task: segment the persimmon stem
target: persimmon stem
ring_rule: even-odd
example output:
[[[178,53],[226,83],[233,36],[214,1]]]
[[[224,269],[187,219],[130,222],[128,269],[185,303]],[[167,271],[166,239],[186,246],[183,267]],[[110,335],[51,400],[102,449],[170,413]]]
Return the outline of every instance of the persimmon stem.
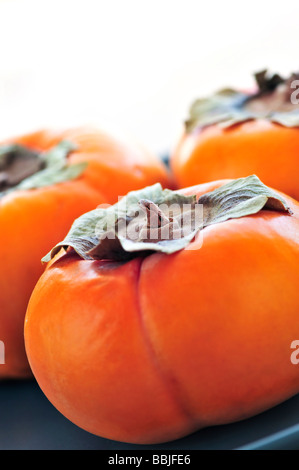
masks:
[[[196,194],[185,196],[181,193],[162,188],[159,183],[140,190],[131,192],[114,205],[102,210],[97,209],[83,215],[75,221],[69,233],[64,240],[59,243],[43,258],[43,262],[49,261],[62,247],[66,250],[69,246],[76,251],[81,258],[88,260],[128,260],[138,256],[143,256],[156,252],[171,254],[186,248],[195,238],[198,233],[209,225],[222,223],[232,219],[249,216],[257,213],[262,210],[276,211],[291,215],[292,213],[286,201],[278,194],[263,184],[255,175],[234,180],[197,198]],[[113,224],[108,224],[109,219]],[[118,223],[121,219],[123,223]]]
[[[45,167],[45,163],[38,152],[36,152],[19,145],[13,144],[11,145],[7,145],[0,148],[0,190],[5,191],[16,186],[24,180],[38,172]]]
[[[143,199],[141,199],[138,203],[143,210],[145,211],[147,219],[147,227],[153,227],[153,226],[157,228],[170,223],[171,221],[162,211],[157,204],[149,200]]]

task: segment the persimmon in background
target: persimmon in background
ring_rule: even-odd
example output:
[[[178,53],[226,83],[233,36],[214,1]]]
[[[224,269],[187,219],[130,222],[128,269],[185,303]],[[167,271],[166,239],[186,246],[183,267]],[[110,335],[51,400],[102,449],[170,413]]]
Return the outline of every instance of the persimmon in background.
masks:
[[[0,264],[1,268],[0,281],[0,338],[5,345],[5,364],[0,367],[0,378],[14,378],[25,377],[31,374],[25,353],[23,333],[24,319],[28,301],[34,286],[44,269],[40,260],[44,253],[54,244],[64,237],[76,217],[102,203],[112,203],[129,190],[159,181],[164,185],[168,185],[168,175],[161,162],[145,150],[134,144],[124,142],[95,129],[85,128],[78,128],[59,132],[45,130],[6,141],[0,149]]]
[[[298,74],[294,74],[288,79],[284,79],[276,74],[271,76],[265,70],[255,75],[258,87],[256,91],[246,92],[229,89],[224,89],[209,97],[196,100],[191,107],[189,116],[186,122],[184,131],[171,156],[171,165],[178,187],[185,187],[191,185],[215,180],[221,178],[237,178],[244,177],[249,174],[255,174],[266,184],[289,195],[295,199],[299,200],[298,169],[299,135]]]
[[[116,223],[113,237],[94,237],[94,225],[105,234],[105,214],[97,209],[77,219],[66,238],[53,248],[43,260],[48,263],[31,296],[25,320],[25,344],[31,368],[42,390],[55,407],[70,420],[87,431],[110,439],[141,444],[164,442],[184,436],[202,427],[231,422],[252,416],[285,400],[299,392],[299,370],[290,362],[291,341],[299,336],[298,257],[299,204],[294,200],[265,186],[255,175],[237,180],[212,182],[175,192],[163,189],[158,185],[130,193],[107,212],[109,220],[119,214],[138,237],[134,239]],[[180,208],[187,206],[189,225],[182,230]],[[154,239],[148,235],[153,227],[151,214],[157,215]],[[131,215],[139,209],[144,215],[136,221]],[[198,206],[203,208],[199,221],[194,215]]]

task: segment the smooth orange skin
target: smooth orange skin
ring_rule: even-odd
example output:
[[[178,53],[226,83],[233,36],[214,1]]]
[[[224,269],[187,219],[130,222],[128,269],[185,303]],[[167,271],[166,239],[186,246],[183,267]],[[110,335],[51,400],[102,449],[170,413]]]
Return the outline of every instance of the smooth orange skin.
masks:
[[[39,131],[33,134],[16,139],[18,142],[38,150],[49,149],[63,139],[69,140],[78,146],[78,151],[72,152],[68,160],[72,163],[87,161],[89,165],[81,177],[103,194],[109,203],[117,202],[118,198],[124,195],[129,191],[138,189],[159,182],[165,187],[173,187],[172,176],[160,159],[144,148],[138,143],[127,140],[121,140],[100,130],[89,127],[84,127],[61,131]]]
[[[171,255],[155,254],[125,263],[81,260],[75,253],[60,252],[49,265],[37,284],[30,299],[25,321],[25,344],[31,368],[42,390],[55,407],[70,420],[87,431],[106,438],[141,444],[166,442],[186,435],[205,426],[227,423],[251,416],[275,405],[299,392],[298,366],[291,363],[291,341],[299,338],[298,259],[299,204],[285,196],[294,213],[292,216],[272,211],[263,211],[258,214],[213,225],[203,230],[203,244],[199,237],[186,249]],[[221,185],[226,181],[219,181],[182,190],[186,194],[202,194]]]
[[[71,162],[88,161],[88,167],[78,179],[38,189],[26,191],[17,191],[0,198],[0,267],[0,339],[5,344],[5,364],[0,366],[0,378],[19,378],[31,376],[31,371],[25,354],[23,328],[26,309],[32,291],[38,279],[44,270],[41,259],[54,245],[64,238],[75,218],[103,203],[113,203],[125,192],[160,180],[163,185],[167,185],[168,177],[166,171],[160,162],[146,152],[123,144],[99,131],[81,128],[61,132],[41,131],[12,140],[38,150],[47,150],[63,139],[70,140],[78,145],[78,150],[68,157]]]
[[[173,172],[176,185],[181,188],[192,185],[216,180],[222,178],[236,178],[245,177],[252,174],[256,174],[264,184],[279,190],[299,201],[299,183],[298,162],[299,128],[287,128],[275,123],[265,120],[253,120],[224,129],[217,125],[209,126],[201,130],[196,130],[191,133],[183,133],[170,158],[170,164]]]

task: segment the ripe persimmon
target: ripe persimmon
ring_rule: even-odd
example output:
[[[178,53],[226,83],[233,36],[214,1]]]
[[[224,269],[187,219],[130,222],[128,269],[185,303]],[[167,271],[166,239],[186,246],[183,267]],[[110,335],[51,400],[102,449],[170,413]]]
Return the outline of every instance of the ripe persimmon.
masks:
[[[0,339],[5,347],[5,364],[0,365],[0,378],[16,378],[25,377],[31,374],[25,352],[23,335],[24,319],[28,301],[33,288],[44,269],[40,260],[44,252],[65,236],[75,218],[103,202],[114,202],[129,190],[159,181],[164,185],[169,184],[168,176],[160,161],[135,145],[124,143],[96,129],[79,128],[58,132],[45,130],[11,139],[0,147],[0,264],[1,268],[0,281]]]
[[[239,178],[251,174],[255,174],[266,184],[299,200],[298,171],[299,125],[298,91],[293,85],[299,82],[294,79],[299,77],[295,74],[286,80],[277,75],[269,76],[266,71],[256,74],[258,89],[250,92],[246,92],[229,89],[221,90],[210,97],[196,100],[190,108],[190,113],[181,136],[175,146],[170,159],[170,164],[178,187],[183,187],[215,180],[222,178]]]
[[[299,203],[265,186],[254,176],[231,181],[222,180],[177,191],[164,190],[158,185],[131,192],[117,204],[105,209],[98,208],[78,218],[65,239],[53,248],[43,260],[48,263],[31,296],[25,320],[25,345],[32,371],[42,390],[55,407],[70,420],[87,431],[106,438],[133,443],[157,443],[176,439],[203,427],[244,419],[273,406],[299,392],[299,372],[290,359],[292,341],[299,337],[298,258]]]

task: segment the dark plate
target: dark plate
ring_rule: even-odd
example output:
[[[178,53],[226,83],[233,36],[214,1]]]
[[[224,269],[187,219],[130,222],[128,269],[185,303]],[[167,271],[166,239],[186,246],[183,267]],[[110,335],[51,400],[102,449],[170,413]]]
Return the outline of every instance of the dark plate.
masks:
[[[96,450],[176,450],[185,450],[202,449],[206,450],[257,449],[299,449],[299,395],[265,412],[254,417],[237,423],[207,428],[181,439],[164,444],[148,446],[134,445],[117,442],[97,437],[81,429],[62,416],[51,404],[39,388],[34,379],[26,381],[5,381],[0,384],[0,450]]]

